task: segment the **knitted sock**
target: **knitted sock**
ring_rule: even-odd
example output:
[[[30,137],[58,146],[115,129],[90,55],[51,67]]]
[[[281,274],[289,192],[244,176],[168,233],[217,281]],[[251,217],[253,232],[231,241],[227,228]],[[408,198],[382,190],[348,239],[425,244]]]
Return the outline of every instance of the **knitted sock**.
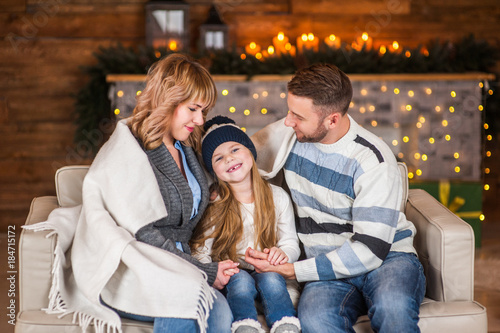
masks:
[[[295,317],[283,317],[283,318],[275,322],[273,325],[270,333],[300,333],[301,331],[300,321]]]
[[[234,333],[265,333],[261,326],[261,324],[257,321],[253,319],[245,319],[234,322],[233,323],[231,327],[231,332]]]

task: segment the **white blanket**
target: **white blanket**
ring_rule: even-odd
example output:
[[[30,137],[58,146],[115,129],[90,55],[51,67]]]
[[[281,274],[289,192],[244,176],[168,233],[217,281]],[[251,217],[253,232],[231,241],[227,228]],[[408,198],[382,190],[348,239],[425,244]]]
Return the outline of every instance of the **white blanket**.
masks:
[[[206,330],[209,311],[213,303],[214,291],[206,282],[206,275],[194,266],[171,253],[135,240],[134,235],[139,228],[168,215],[158,185],[147,157],[124,122],[119,122],[109,141],[102,147],[91,166],[83,184],[82,205],[69,208],[58,208],[51,213],[47,221],[26,228],[33,230],[51,230],[57,234],[57,241],[49,306],[46,311],[63,315],[72,313],[84,332],[90,323],[94,324],[95,332],[116,331],[121,332],[121,322],[119,316],[112,310],[100,303],[100,296],[108,304],[118,309],[131,313],[153,317],[168,317],[196,319],[202,332]]]

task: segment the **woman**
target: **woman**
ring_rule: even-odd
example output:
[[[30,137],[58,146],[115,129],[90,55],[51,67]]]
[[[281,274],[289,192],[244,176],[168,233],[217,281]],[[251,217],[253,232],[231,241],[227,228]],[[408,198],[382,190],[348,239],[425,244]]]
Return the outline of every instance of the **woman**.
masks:
[[[112,135],[96,156],[84,180],[82,194],[82,206],[56,209],[45,224],[34,228],[35,230],[52,229],[59,235],[49,310],[63,314],[74,313],[83,329],[93,322],[97,332],[121,330],[121,317],[154,322],[154,332],[205,332],[229,332],[232,320],[231,312],[224,297],[210,286],[221,290],[232,275],[238,271],[237,264],[229,260],[218,263],[203,264],[191,257],[188,243],[193,230],[207,206],[209,193],[205,174],[197,158],[200,145],[201,129],[207,112],[215,105],[216,89],[208,71],[199,64],[182,55],[173,54],[157,62],[148,72],[146,87],[138,98],[133,116],[118,123]]]

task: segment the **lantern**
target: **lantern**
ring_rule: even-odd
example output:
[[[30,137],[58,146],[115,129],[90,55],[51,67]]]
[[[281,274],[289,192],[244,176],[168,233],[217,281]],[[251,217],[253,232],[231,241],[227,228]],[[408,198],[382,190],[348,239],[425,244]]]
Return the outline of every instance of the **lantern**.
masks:
[[[228,27],[221,19],[216,7],[212,5],[210,9],[208,18],[205,23],[200,26],[200,50],[213,50],[226,49],[228,44]]]
[[[177,51],[187,49],[189,45],[188,28],[189,5],[183,1],[151,1],[145,4],[146,20],[146,45],[155,47],[155,49],[164,47],[173,51]]]

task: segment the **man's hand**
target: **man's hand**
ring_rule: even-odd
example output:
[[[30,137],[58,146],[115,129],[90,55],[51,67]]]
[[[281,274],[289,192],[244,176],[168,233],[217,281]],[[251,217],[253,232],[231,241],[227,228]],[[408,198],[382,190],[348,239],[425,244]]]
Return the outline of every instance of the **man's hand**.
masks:
[[[213,287],[219,290],[223,289],[225,285],[229,282],[230,277],[239,272],[239,269],[236,267],[240,264],[234,262],[230,260],[226,260],[218,263],[218,270],[216,279],[213,284]]]
[[[281,275],[287,279],[295,279],[295,273],[293,264],[287,263],[279,265],[272,265],[268,260],[268,254],[255,250],[249,247],[245,253],[245,261],[250,264],[254,266],[255,270],[259,273],[268,272],[275,272]]]
[[[279,265],[287,263],[289,259],[285,252],[281,249],[276,247],[272,247],[271,249],[264,248],[263,252],[268,255],[267,259],[271,265]]]

